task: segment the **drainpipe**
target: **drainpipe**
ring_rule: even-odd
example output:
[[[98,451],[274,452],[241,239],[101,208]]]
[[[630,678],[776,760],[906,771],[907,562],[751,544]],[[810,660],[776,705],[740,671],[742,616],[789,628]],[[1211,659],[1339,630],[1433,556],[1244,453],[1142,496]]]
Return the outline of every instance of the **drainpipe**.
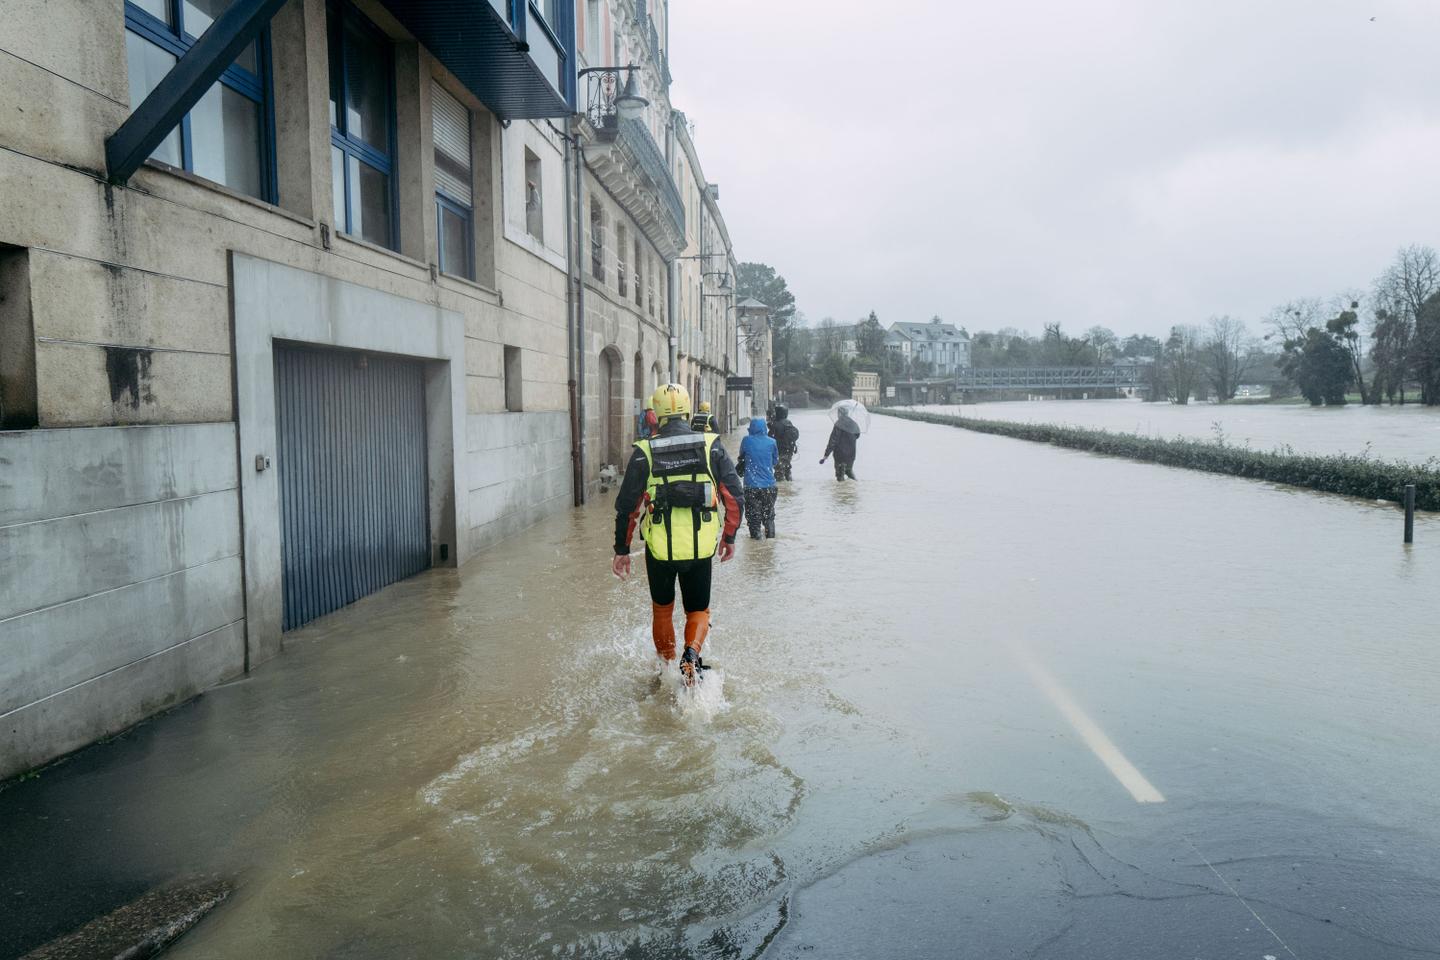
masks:
[[[676,305],[678,298],[678,271],[679,261],[671,259],[667,264],[667,331],[669,374],[669,382],[678,382],[677,355],[678,331],[676,313]],[[672,172],[674,168],[675,144],[674,114],[672,110],[666,125],[666,142],[665,157],[668,176],[673,180]],[[684,239],[682,230],[682,245]]]
[[[571,262],[567,274],[567,298],[571,321],[569,336],[569,392],[572,440],[571,444],[573,499],[575,506],[585,504],[584,433],[584,289],[581,250],[584,235],[578,226],[581,209],[581,169],[583,159],[573,115],[567,121],[567,148],[565,152],[565,168],[567,211],[567,257]],[[574,193],[568,188],[572,167],[574,171]],[[574,159],[569,148],[572,143],[574,147]]]
[[[676,313],[678,261],[673,260],[668,262],[667,268],[668,359],[670,372],[669,377],[669,382],[678,382],[677,355],[677,343],[678,335],[676,321]]]
[[[567,388],[570,392],[570,493],[577,508],[583,501],[582,481],[585,475],[580,472],[580,411],[576,394],[575,371],[575,312],[576,292],[580,285],[576,281],[576,273],[567,266],[564,276],[564,308],[566,312],[566,358]],[[575,212],[572,208],[573,199],[570,195],[570,143],[564,144],[564,246],[567,262],[576,251],[575,234]],[[566,130],[573,134],[576,125],[566,120]]]

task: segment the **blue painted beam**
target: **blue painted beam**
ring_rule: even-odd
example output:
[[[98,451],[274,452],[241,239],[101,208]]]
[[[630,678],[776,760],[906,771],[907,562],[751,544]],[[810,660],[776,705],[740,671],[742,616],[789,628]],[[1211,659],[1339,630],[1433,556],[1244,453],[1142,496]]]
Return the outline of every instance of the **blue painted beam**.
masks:
[[[211,25],[127,119],[106,141],[107,177],[113,183],[124,184],[236,58],[248,44],[252,43],[287,0],[236,0]]]

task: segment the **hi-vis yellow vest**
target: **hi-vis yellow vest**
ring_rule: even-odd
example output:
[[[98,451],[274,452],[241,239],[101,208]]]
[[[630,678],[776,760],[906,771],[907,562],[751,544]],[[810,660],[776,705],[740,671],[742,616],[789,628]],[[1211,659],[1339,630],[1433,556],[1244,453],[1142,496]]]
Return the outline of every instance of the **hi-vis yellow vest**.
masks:
[[[661,560],[684,561],[712,557],[717,550],[722,528],[716,481],[710,471],[711,449],[718,435],[694,432],[634,441],[644,454],[649,467],[647,486],[648,504],[641,522],[641,532],[651,556]]]

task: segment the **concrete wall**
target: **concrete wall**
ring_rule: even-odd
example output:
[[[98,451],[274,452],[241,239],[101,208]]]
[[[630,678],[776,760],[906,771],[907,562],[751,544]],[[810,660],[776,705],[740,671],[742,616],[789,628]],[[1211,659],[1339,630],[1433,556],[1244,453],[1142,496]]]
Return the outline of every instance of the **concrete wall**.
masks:
[[[569,507],[572,497],[569,414],[561,412],[516,413],[470,415],[467,426],[469,550],[474,551],[491,545],[524,529],[540,517]]]
[[[245,656],[234,426],[229,424],[18,431],[0,434],[0,779],[113,732],[244,670]]]

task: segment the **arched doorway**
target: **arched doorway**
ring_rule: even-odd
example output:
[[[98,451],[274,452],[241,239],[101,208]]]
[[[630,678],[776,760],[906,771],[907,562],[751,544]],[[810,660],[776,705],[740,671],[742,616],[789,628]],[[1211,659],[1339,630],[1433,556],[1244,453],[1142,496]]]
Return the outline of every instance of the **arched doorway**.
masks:
[[[623,409],[623,361],[617,349],[612,346],[604,349],[599,356],[599,375],[597,384],[599,388],[600,412],[599,436],[600,444],[599,465],[612,464],[622,468],[624,464],[623,450],[625,413]]]

